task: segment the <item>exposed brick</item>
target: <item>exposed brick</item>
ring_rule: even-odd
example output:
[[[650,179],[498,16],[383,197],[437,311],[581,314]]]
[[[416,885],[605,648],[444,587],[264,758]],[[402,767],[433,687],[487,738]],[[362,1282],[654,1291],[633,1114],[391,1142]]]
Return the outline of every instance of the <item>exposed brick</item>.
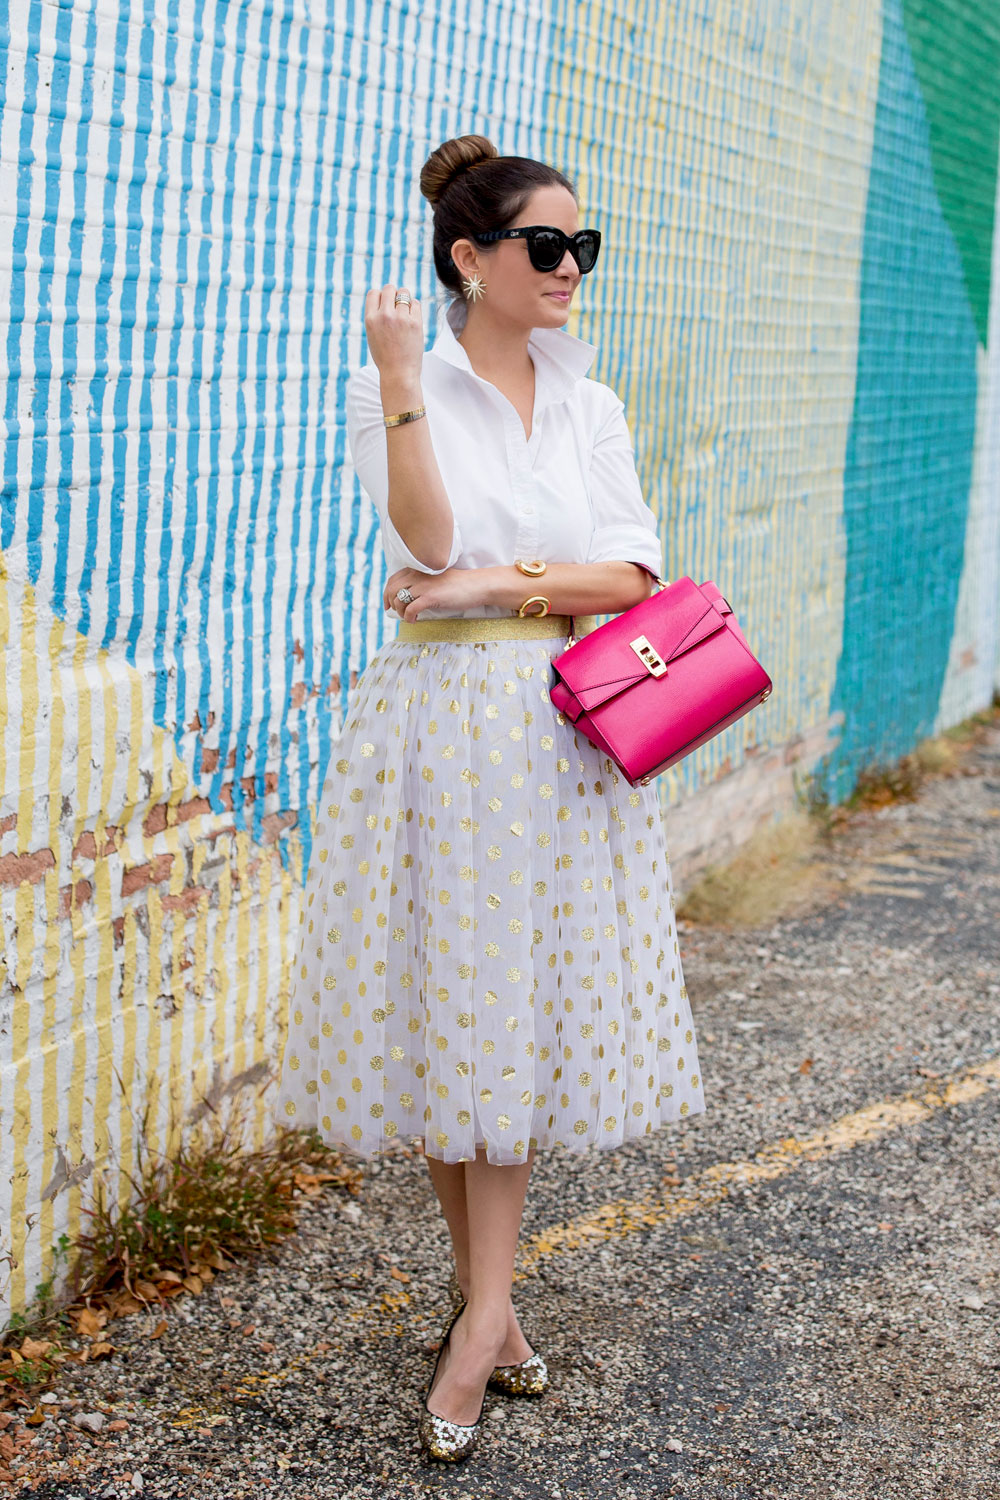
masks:
[[[212,810],[209,800],[203,797],[195,797],[179,804],[174,812],[174,822],[179,823],[187,821],[197,816],[210,814]]]
[[[308,688],[305,682],[300,681],[292,684],[290,692],[290,703],[292,707],[297,708],[301,707],[308,697]]]
[[[213,772],[218,769],[220,752],[218,748],[203,748],[201,754],[201,767],[204,772]]]
[[[81,879],[68,885],[60,887],[60,915],[64,917],[68,916],[72,906],[78,910],[93,897],[93,888],[91,882],[86,879]]]
[[[15,829],[17,825],[17,814],[10,814],[0,819],[0,836]]]
[[[97,846],[95,836],[92,830],[84,830],[73,849],[73,859],[82,859],[95,860],[97,856]]]
[[[46,871],[56,866],[56,860],[51,849],[45,848],[21,854],[10,854],[0,858],[0,886],[14,886],[24,883],[35,883],[43,878]]]
[[[121,894],[127,896],[149,885],[169,878],[173,859],[173,854],[165,853],[158,856],[148,864],[134,867],[123,872]]]
[[[163,803],[152,806],[143,821],[143,831],[147,837],[152,837],[156,834],[164,831],[167,826],[167,807]]]
[[[261,842],[266,845],[275,842],[285,829],[295,825],[297,821],[297,813],[293,811],[269,814],[264,817],[261,824],[262,829]]]
[[[176,910],[189,911],[198,905],[202,897],[209,898],[210,894],[208,888],[200,885],[194,885],[185,888],[182,892],[175,894],[165,894],[162,899],[163,908],[170,910]]]

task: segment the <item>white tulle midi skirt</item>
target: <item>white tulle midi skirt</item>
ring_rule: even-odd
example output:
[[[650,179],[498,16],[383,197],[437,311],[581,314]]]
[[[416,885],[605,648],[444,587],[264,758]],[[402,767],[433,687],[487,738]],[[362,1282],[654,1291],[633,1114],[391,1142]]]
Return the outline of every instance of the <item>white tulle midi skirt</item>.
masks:
[[[566,647],[564,637],[488,641],[391,639],[374,654],[356,685],[323,794],[304,890],[285,1045],[273,1111],[282,1124],[315,1127],[328,1142],[371,1157],[395,1137],[422,1136],[427,1154],[449,1162],[469,1159],[483,1146],[491,1163],[517,1163],[531,1147],[610,1148],[704,1108],[696,1040],[676,935],[671,877],[655,783],[633,789],[608,757],[589,742],[548,700],[552,656]]]

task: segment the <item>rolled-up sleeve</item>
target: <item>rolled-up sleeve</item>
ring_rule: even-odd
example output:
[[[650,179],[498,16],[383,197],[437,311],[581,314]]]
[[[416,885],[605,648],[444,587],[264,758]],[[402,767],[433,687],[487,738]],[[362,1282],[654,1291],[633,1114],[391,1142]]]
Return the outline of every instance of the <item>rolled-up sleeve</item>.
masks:
[[[387,565],[390,574],[406,566],[428,574],[438,574],[453,566],[464,549],[457,520],[454,520],[452,545],[447,563],[439,569],[429,566],[412,552],[399,533],[389,514],[388,493],[387,440],[377,374],[372,378],[368,366],[351,374],[345,393],[347,437],[351,461],[361,484],[378,513]]]
[[[608,388],[610,407],[597,434],[591,459],[590,480],[594,527],[586,559],[588,563],[621,560],[637,563],[658,576],[663,576],[662,547],[655,515],[644,500],[635,464],[634,453],[623,401]]]

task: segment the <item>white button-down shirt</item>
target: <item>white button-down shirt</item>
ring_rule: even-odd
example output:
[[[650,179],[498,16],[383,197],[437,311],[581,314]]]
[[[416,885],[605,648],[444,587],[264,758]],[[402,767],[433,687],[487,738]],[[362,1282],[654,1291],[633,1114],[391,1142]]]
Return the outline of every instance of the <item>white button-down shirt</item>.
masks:
[[[370,362],[350,376],[346,392],[347,434],[352,461],[361,483],[378,512],[388,574],[407,566],[431,575],[452,567],[474,568],[512,564],[516,559],[579,563],[619,560],[636,562],[663,577],[662,550],[655,516],[643,499],[622,400],[607,384],[585,377],[597,348],[562,328],[533,328],[527,346],[536,372],[530,438],[514,405],[495,385],[476,374],[458,338],[468,310],[462,301],[450,303],[431,349],[424,354],[421,382],[433,448],[454,515],[453,543],[446,567],[432,569],[407,547],[388,513],[387,432],[383,426],[378,367]],[[422,609],[420,618],[511,614],[505,607],[483,605],[459,612],[449,608]],[[525,578],[526,595],[543,590],[543,581]]]

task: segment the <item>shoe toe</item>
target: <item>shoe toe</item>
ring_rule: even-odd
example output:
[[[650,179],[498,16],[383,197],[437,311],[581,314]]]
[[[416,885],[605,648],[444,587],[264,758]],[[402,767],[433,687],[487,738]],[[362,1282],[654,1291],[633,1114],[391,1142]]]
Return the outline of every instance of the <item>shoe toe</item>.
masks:
[[[547,1369],[544,1358],[536,1352],[518,1364],[496,1367],[490,1379],[491,1385],[509,1395],[540,1395],[548,1388],[549,1382]]]
[[[430,1411],[425,1407],[421,1414],[419,1433],[422,1445],[431,1457],[449,1462],[457,1462],[467,1457],[474,1449],[482,1422],[466,1425],[454,1423]]]

